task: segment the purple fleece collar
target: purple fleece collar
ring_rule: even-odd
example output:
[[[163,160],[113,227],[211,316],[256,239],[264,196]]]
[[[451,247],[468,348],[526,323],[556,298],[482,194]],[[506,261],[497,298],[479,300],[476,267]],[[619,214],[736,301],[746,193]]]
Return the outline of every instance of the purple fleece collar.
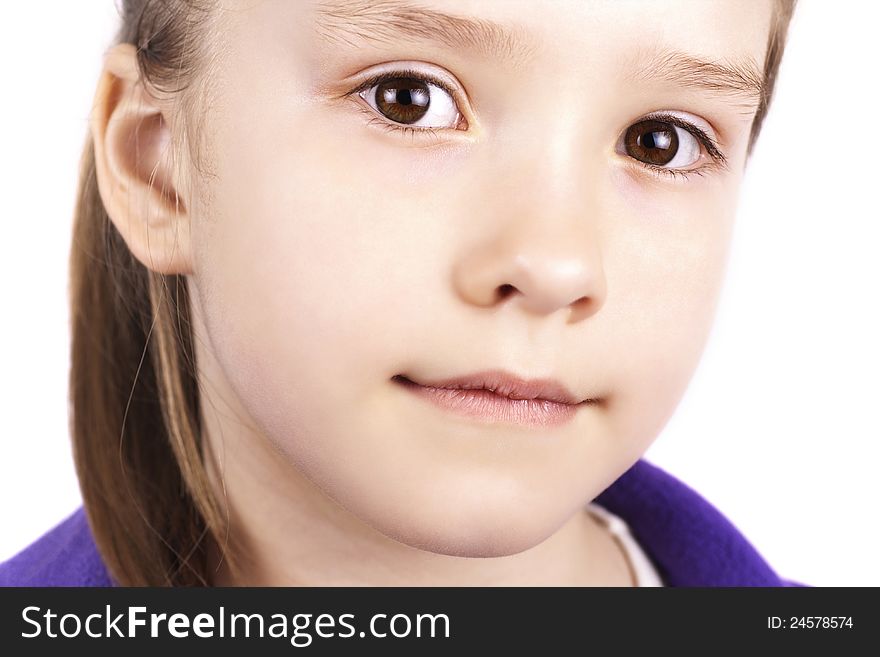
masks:
[[[650,557],[665,585],[680,587],[786,586],[804,586],[800,583],[781,578],[725,516],[695,491],[668,473],[640,458],[636,463],[595,499],[596,503],[624,519],[633,535]]]

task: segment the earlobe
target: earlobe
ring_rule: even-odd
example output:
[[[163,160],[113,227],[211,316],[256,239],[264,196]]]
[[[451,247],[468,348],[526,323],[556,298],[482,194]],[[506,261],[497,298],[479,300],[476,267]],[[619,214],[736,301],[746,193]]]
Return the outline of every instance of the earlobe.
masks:
[[[90,125],[94,145],[96,173],[100,195],[109,216],[135,257],[151,270],[165,274],[192,274],[189,218],[175,174],[174,151],[166,108],[161,107],[159,101],[148,93],[139,75],[134,44],[119,44],[110,49],[106,55],[94,102]]]

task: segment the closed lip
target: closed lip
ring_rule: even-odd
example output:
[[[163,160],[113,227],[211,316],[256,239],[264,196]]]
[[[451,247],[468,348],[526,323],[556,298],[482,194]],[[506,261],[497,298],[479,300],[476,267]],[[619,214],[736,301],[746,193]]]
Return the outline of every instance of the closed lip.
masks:
[[[592,401],[578,398],[560,381],[552,378],[538,378],[526,379],[499,369],[492,369],[461,376],[437,380],[415,379],[408,375],[397,375],[394,379],[401,379],[425,387],[447,389],[485,389],[510,399],[542,400],[571,405]]]

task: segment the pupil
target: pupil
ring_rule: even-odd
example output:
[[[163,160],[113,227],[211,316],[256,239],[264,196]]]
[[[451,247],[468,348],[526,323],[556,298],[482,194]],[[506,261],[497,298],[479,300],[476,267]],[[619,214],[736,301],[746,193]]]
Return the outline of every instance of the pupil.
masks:
[[[662,132],[652,132],[645,135],[642,141],[644,146],[648,148],[668,149],[671,144],[671,138],[669,132],[664,131]]]

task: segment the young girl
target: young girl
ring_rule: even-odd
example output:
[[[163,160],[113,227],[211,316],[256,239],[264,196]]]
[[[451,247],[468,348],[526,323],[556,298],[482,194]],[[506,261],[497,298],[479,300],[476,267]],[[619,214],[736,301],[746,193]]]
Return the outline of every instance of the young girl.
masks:
[[[72,251],[72,433],[84,507],[0,568],[0,583],[10,585],[530,585],[683,586],[790,585],[719,511],[687,486],[641,458],[678,405],[706,342],[723,276],[739,186],[771,97],[795,0],[630,3],[425,0],[124,0],[120,36],[106,54],[86,145]]]

